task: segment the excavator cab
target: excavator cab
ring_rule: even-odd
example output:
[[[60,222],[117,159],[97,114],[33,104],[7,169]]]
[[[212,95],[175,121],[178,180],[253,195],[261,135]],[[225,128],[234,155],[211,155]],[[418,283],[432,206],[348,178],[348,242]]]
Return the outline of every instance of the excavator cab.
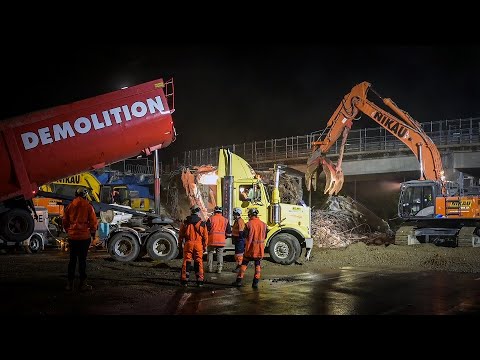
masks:
[[[400,197],[398,205],[398,214],[401,219],[424,218],[434,218],[436,214],[435,209],[435,200],[437,195],[441,194],[441,189],[440,184],[434,181],[420,180],[415,180],[402,183],[401,188]]]

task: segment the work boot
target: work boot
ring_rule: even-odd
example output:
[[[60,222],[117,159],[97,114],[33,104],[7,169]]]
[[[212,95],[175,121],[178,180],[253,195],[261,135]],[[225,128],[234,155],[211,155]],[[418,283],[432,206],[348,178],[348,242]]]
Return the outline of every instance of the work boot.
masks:
[[[241,278],[237,278],[232,284],[233,286],[240,287],[242,286],[242,280]]]
[[[186,287],[187,287],[188,283],[187,280],[181,280],[180,282],[181,286]]]
[[[252,288],[257,289],[258,289],[258,285],[259,281],[258,279],[254,279],[252,283]]]
[[[70,279],[67,283],[67,285],[65,287],[65,291],[73,291],[74,287],[74,282],[72,279],[70,282]]]
[[[88,284],[84,281],[83,281],[80,283],[79,290],[82,292],[92,291],[92,286]]]
[[[197,287],[203,287],[204,285],[204,281],[202,280],[197,280]]]

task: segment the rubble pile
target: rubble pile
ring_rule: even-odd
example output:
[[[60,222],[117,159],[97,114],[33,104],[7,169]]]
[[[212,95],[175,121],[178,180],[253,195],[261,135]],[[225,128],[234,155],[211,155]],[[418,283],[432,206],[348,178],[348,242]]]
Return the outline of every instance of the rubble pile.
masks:
[[[168,174],[168,177],[162,178],[161,185],[161,199],[162,205],[171,218],[179,221],[191,213],[189,210],[190,206],[181,179],[181,170],[179,170]]]
[[[347,197],[339,196],[329,198],[322,209],[312,211],[312,236],[316,245],[321,248],[338,248],[345,247],[354,243],[362,242],[368,245],[374,244],[377,245],[393,243],[393,234],[388,224],[383,220],[379,218],[366,208],[352,199]]]
[[[215,197],[212,188],[217,186],[203,183],[203,176],[215,173],[215,168],[209,165],[204,166],[190,168],[182,167],[166,176],[162,180],[162,198],[165,203],[165,207],[168,213],[174,218],[180,221],[190,214],[190,207],[194,204],[198,205],[201,209],[200,216],[205,221],[208,217],[208,207],[212,209],[216,206]]]
[[[302,181],[303,177],[292,175],[284,172],[280,175],[279,184],[279,191],[281,198],[281,203],[294,204],[298,204],[302,200],[303,196]],[[268,187],[270,193],[271,193],[274,185],[273,173],[270,171],[256,171],[256,173],[260,175],[263,183]]]

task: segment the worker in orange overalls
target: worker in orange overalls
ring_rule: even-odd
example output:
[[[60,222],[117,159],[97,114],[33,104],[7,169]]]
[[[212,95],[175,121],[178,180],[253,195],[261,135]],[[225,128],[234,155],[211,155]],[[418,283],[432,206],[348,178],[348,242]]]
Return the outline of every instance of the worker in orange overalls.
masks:
[[[98,222],[93,207],[86,198],[88,194],[88,190],[84,188],[77,188],[75,194],[75,199],[64,209],[64,213],[62,219],[63,226],[68,235],[68,240],[70,251],[70,260],[68,266],[68,282],[65,289],[69,291],[73,290],[77,257],[79,264],[79,275],[80,283],[79,287],[80,291],[87,291],[93,288],[86,283],[86,262],[89,246],[96,233]]]
[[[233,272],[238,272],[242,263],[243,259],[243,255],[245,247],[245,238],[243,233],[245,228],[245,223],[241,216],[242,212],[242,209],[237,207],[238,208],[234,208],[233,213],[234,223],[232,227],[232,241],[235,247],[235,261],[237,265]]]
[[[208,253],[207,262],[209,273],[213,272],[213,259],[215,251],[217,253],[217,267],[216,272],[221,274],[223,267],[223,253],[226,242],[226,237],[231,236],[231,227],[227,218],[222,215],[222,208],[218,206],[215,206],[213,215],[208,219],[206,224],[208,231],[208,238],[207,249]]]
[[[234,285],[238,287],[242,286],[242,282],[247,267],[250,261],[254,261],[255,265],[255,272],[252,284],[252,288],[257,289],[261,273],[261,260],[264,256],[264,248],[267,231],[267,224],[258,218],[258,208],[250,208],[248,212],[249,221],[247,223],[244,230],[245,242],[245,248],[244,257]]]
[[[196,276],[197,286],[203,286],[204,282],[203,259],[203,254],[205,251],[208,238],[208,233],[205,224],[198,215],[200,208],[195,205],[191,207],[191,215],[187,217],[181,225],[179,232],[179,240],[183,245],[183,262],[181,272],[181,286],[187,286],[192,260],[194,261],[194,269]]]

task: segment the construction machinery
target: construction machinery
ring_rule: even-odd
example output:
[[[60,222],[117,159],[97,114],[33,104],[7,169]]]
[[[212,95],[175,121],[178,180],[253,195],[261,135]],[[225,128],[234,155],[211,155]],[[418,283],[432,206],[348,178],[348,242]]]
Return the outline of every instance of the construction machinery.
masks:
[[[313,245],[313,240],[311,236],[311,212],[308,206],[280,203],[279,182],[283,166],[275,165],[274,170],[274,184],[273,191],[269,194],[266,187],[259,176],[245,160],[226,149],[220,149],[217,167],[203,167],[193,172],[189,169],[184,169],[182,175],[182,181],[191,205],[197,204],[201,210],[201,217],[205,220],[211,215],[215,206],[222,206],[223,214],[233,224],[233,209],[237,207],[243,209],[242,214],[244,221],[248,221],[247,213],[249,209],[254,208],[258,209],[260,219],[267,224],[267,234],[265,247],[274,262],[287,265],[293,263],[301,256],[302,248],[306,249],[305,256],[308,261]],[[228,237],[226,247],[227,251],[235,249]]]
[[[153,202],[151,199],[138,196],[138,191],[131,191],[126,184],[102,184],[94,175],[89,172],[84,172],[48,183],[40,187],[41,190],[51,192],[67,195],[74,195],[76,189],[80,186],[88,190],[87,200],[106,203],[116,203],[120,205],[128,206],[136,210],[145,211],[153,210]],[[34,198],[34,203],[39,202],[38,198]],[[118,198],[114,198],[114,194],[118,194]]]
[[[354,121],[358,120],[361,114],[365,114],[379,124],[403,143],[414,153],[419,163],[420,179],[402,183],[398,205],[398,216],[405,221],[396,233],[396,244],[415,244],[427,242],[453,244],[453,246],[480,246],[480,193],[474,188],[466,188],[461,183],[445,180],[441,156],[437,147],[423,129],[420,123],[415,120],[406,112],[401,109],[389,98],[383,98],[373,90],[370,83],[364,81],[353,88],[343,99],[329,120],[327,126],[318,139],[312,145],[313,152],[307,162],[306,183],[308,191],[312,187],[316,190],[317,176],[320,165],[325,173],[326,182],[324,194],[337,195],[344,183],[344,175],[342,169],[342,161],[347,138]],[[329,150],[341,136],[342,137],[338,160],[336,164],[326,157]],[[370,90],[381,99],[383,104],[394,112],[395,116],[367,98]]]
[[[101,221],[110,225],[108,233],[104,235],[102,240],[106,246],[109,253],[114,260],[122,262],[130,262],[142,257],[148,253],[152,259],[166,261],[174,258],[179,254],[178,228],[174,226],[174,221],[161,215],[149,212],[138,211],[124,205],[108,204],[100,202],[91,201],[92,206],[99,211]],[[46,192],[39,190],[37,195],[47,198],[54,198],[66,203],[73,201],[72,196]],[[143,218],[142,224],[138,226],[123,226],[127,216],[134,216]]]
[[[30,237],[33,233],[35,208],[31,199],[37,195],[38,187],[52,181],[90,170],[101,168],[111,163],[136,156],[142,153],[148,155],[157,150],[169,146],[175,139],[176,135],[172,117],[174,102],[173,80],[165,82],[160,79],[75,102],[11,118],[0,122],[0,215],[0,235],[4,240],[20,242]]]

